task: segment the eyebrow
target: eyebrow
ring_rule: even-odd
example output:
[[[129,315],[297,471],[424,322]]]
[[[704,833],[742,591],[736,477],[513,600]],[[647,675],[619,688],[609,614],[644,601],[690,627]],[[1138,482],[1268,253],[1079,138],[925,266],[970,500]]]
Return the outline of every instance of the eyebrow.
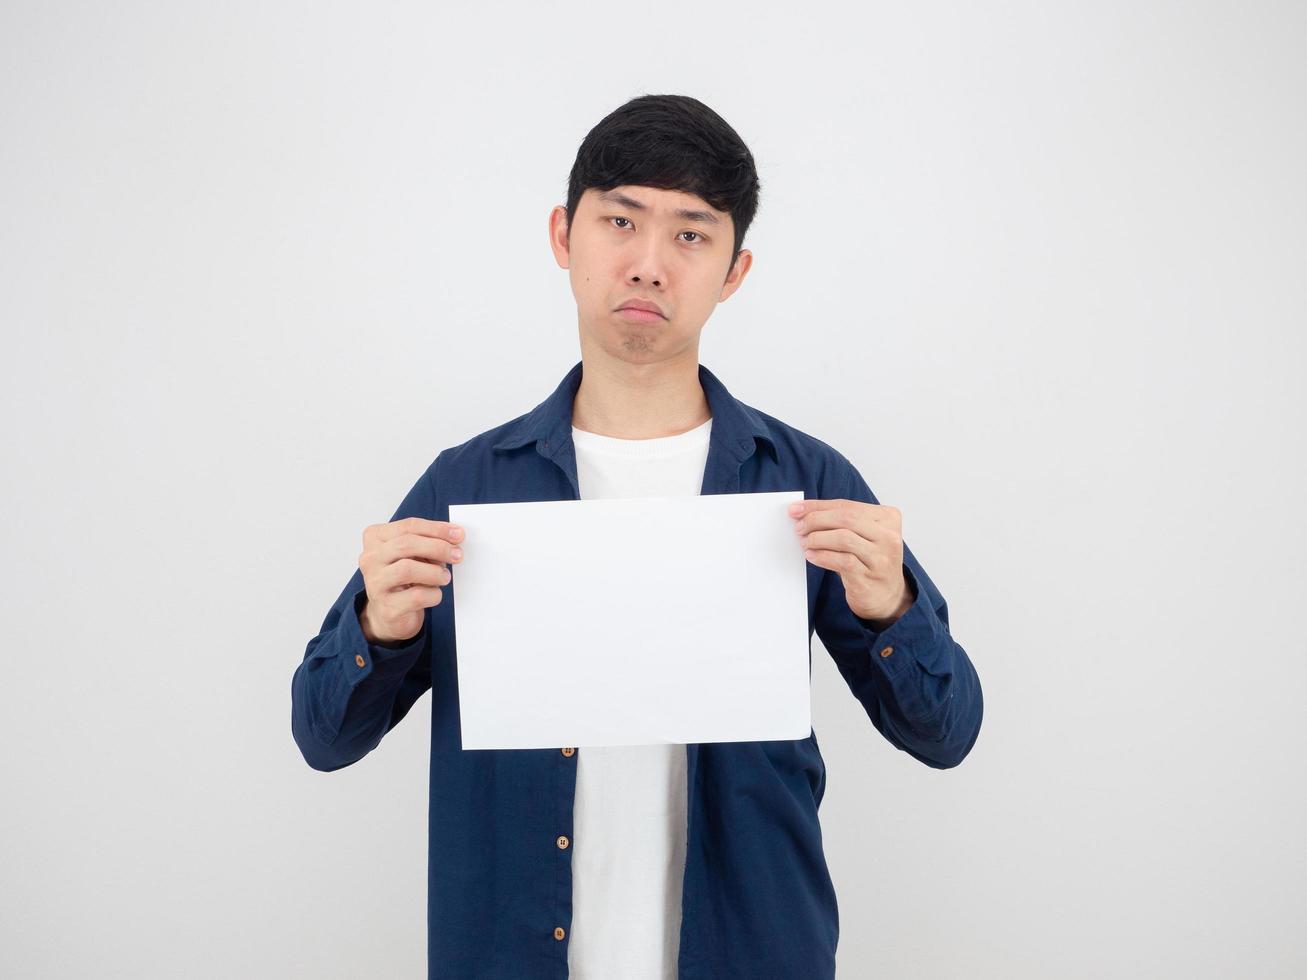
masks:
[[[606,191],[598,195],[600,200],[636,210],[646,210],[645,205],[638,201],[618,191]],[[715,225],[719,223],[718,219],[711,213],[703,210],[687,209],[683,208],[675,210],[674,214],[681,219]]]

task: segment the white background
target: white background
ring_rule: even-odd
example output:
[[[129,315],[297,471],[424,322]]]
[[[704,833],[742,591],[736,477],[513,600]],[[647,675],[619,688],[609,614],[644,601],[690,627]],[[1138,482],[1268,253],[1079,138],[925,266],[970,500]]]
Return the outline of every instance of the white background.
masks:
[[[699,356],[739,398],[833,444],[904,517],[904,535],[948,600],[953,632],[979,667],[987,709],[979,742],[957,770],[928,769],[879,737],[814,637],[814,723],[830,772],[821,823],[841,910],[842,978],[1296,977],[1307,971],[1304,910],[1304,414],[1307,239],[1304,7],[1289,3],[562,5],[19,3],[0,6],[0,322],[3,684],[0,688],[0,973],[7,977],[419,977],[425,972],[428,696],[363,763],[329,775],[307,768],[290,735],[290,676],[356,562],[364,526],[384,520],[438,452],[534,407],[579,357],[575,302],[547,246],[547,222],[583,135],[608,111],[645,92],[691,93],[721,112],[753,149],[763,186],[748,280],[706,324]]]

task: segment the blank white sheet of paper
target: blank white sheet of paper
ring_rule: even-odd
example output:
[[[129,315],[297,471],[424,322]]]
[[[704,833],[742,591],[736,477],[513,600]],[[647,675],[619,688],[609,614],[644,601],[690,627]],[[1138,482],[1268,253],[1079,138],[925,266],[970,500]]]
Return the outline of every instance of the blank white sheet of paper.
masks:
[[[456,564],[447,594],[453,598],[462,748],[485,749],[802,739],[810,736],[811,712],[806,559],[787,507],[804,498],[802,489],[776,492],[449,505],[449,521],[465,528],[464,559]]]

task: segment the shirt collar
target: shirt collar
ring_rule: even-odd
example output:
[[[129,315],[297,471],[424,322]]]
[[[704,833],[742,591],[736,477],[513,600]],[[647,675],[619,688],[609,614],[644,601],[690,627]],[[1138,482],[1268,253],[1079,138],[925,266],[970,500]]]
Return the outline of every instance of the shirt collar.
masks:
[[[580,385],[583,371],[583,361],[578,361],[549,396],[529,413],[507,427],[502,438],[491,446],[496,453],[512,450],[532,442],[542,443],[544,455],[552,455],[571,442],[572,414],[573,402]],[[760,413],[734,398],[716,376],[704,364],[698,364],[699,379],[712,415],[711,441],[719,444],[741,461],[754,451],[756,439],[762,439],[769,445],[774,456],[776,451],[774,437]]]

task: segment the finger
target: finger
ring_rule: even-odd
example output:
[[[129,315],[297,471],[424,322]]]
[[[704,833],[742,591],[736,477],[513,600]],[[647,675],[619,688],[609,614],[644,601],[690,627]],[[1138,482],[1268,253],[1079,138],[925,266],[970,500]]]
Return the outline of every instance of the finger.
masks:
[[[439,604],[443,599],[444,593],[439,587],[414,586],[405,589],[395,590],[387,594],[383,603],[392,614],[419,610]]]
[[[810,512],[823,510],[849,502],[841,497],[834,499],[807,499],[789,504],[789,512],[792,517],[801,517]]]
[[[824,517],[820,521],[816,519],[816,515],[811,515],[795,526],[795,532],[801,542],[805,542],[805,547],[812,547],[807,542],[815,535],[829,535],[835,532],[844,531],[854,534],[868,542],[874,547],[891,547],[896,530],[890,526],[873,521],[857,521],[851,524],[845,523],[848,517]],[[821,540],[838,541],[838,538],[827,537],[819,540],[815,543],[817,547],[822,547]]]
[[[443,599],[444,594],[441,588],[414,585],[405,589],[398,590],[390,597],[389,602],[393,605],[403,610],[411,610],[422,609],[439,604]]]
[[[378,576],[377,584],[386,591],[401,591],[416,586],[442,587],[451,581],[452,573],[447,567],[410,558],[403,558],[386,566]]]
[[[401,535],[412,534],[447,540],[461,540],[464,531],[460,526],[444,521],[430,520],[413,516],[378,526],[377,541],[388,541]]]
[[[456,550],[461,551],[461,544],[456,544],[446,539],[417,534],[406,534],[388,540],[380,546],[379,553],[385,562],[393,562],[403,558],[410,557],[438,563],[449,563],[461,560],[461,555],[455,555]]]
[[[817,552],[826,552],[832,554],[846,554],[856,559],[870,572],[874,569],[877,554],[880,550],[877,545],[851,529],[845,527],[808,533],[801,540],[806,551]],[[846,570],[856,566],[844,566]]]
[[[838,573],[842,576],[860,570],[861,562],[855,557],[844,552],[822,549],[810,549],[805,551],[806,560],[818,566]]]
[[[796,519],[795,527],[797,532],[838,527],[851,527],[863,532],[864,527],[868,532],[876,526],[901,528],[901,514],[898,508],[888,505],[874,505],[856,501],[844,501],[842,507],[836,506],[819,509]]]

